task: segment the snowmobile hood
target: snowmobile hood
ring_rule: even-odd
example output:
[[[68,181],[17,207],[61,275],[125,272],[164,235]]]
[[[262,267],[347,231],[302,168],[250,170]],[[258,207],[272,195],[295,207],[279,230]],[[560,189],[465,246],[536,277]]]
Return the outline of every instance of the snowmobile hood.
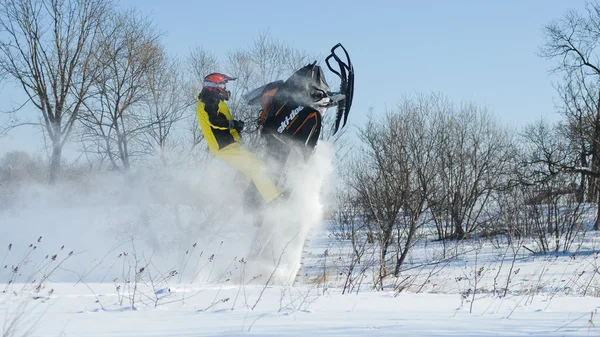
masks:
[[[286,95],[298,104],[310,106],[317,108],[327,106],[330,100],[329,95],[330,89],[323,72],[320,66],[316,65],[316,61],[300,69],[293,73],[284,83],[284,90]]]

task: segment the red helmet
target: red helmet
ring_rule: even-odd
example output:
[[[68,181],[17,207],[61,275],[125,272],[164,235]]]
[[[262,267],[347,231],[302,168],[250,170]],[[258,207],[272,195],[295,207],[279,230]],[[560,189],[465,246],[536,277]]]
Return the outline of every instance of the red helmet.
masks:
[[[226,82],[237,79],[221,73],[211,73],[204,78],[203,83],[203,88],[209,91],[216,93],[222,99],[227,101],[230,97],[230,91],[226,90]]]

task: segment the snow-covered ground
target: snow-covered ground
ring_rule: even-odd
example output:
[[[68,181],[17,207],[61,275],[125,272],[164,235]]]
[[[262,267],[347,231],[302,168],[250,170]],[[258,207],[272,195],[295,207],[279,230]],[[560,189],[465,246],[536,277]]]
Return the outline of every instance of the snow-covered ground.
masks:
[[[164,303],[155,307],[149,298],[147,305],[139,305],[135,311],[126,305],[119,305],[115,289],[109,284],[77,285],[62,283],[53,285],[53,296],[36,299],[3,296],[0,308],[6,321],[19,318],[17,328],[21,331],[32,327],[31,332],[14,336],[233,336],[245,335],[334,336],[355,336],[359,335],[378,336],[486,336],[598,336],[598,330],[590,323],[591,311],[599,305],[597,298],[558,297],[549,302],[540,296],[524,306],[525,298],[512,297],[501,300],[488,297],[479,301],[477,308],[471,313],[462,305],[459,296],[447,294],[402,294],[394,298],[392,293],[364,291],[356,295],[342,295],[335,288],[324,292],[313,286],[282,287],[204,286],[173,286]],[[151,294],[150,289],[139,290]],[[103,302],[104,311],[97,301]]]
[[[337,278],[332,276],[324,284],[321,277],[308,278],[294,286],[266,286],[245,284],[225,276],[211,278],[217,281],[208,283],[207,272],[203,280],[181,282],[177,277],[161,274],[152,266],[133,277],[127,276],[131,263],[122,264],[119,258],[104,260],[107,265],[117,264],[120,278],[85,283],[81,274],[101,263],[93,260],[87,265],[70,265],[66,259],[59,268],[79,275],[51,278],[40,284],[40,274],[26,284],[20,283],[0,286],[5,292],[0,295],[0,311],[6,336],[236,336],[240,335],[339,336],[527,336],[598,336],[595,314],[600,304],[597,296],[567,296],[550,288],[524,292],[524,288],[539,284],[560,284],[576,277],[570,272],[590,264],[589,258],[556,257],[552,259],[540,257],[520,260],[513,270],[520,269],[513,282],[516,294],[496,295],[490,292],[490,278],[483,277],[480,286],[486,292],[464,296],[467,285],[453,279],[454,275],[466,275],[465,266],[472,267],[465,261],[450,264],[440,273],[430,276],[431,282],[441,284],[419,292],[386,290],[377,292],[366,286],[350,294],[343,294]],[[325,230],[314,234],[305,256],[305,268],[317,275],[323,264],[317,253],[326,243],[330,248],[340,243],[316,239],[319,235],[327,237]],[[60,253],[53,263],[38,265],[38,269],[48,272],[70,253]],[[496,270],[500,267],[491,259],[481,259],[482,265]],[[199,271],[210,260],[220,263],[218,256],[200,261]],[[232,263],[230,275],[240,271]],[[14,324],[15,333],[7,333]],[[45,260],[41,253],[35,257]],[[546,273],[539,272],[540,268],[547,269]]]
[[[596,313],[600,305],[600,235],[590,231],[569,254],[534,255],[525,249],[514,249],[505,243],[486,240],[455,243],[449,245],[423,240],[413,248],[399,278],[388,277],[382,292],[373,290],[376,247],[368,247],[361,263],[354,271],[348,288],[348,266],[352,263],[351,244],[333,234],[335,225],[317,218],[321,210],[312,205],[298,213],[312,216],[307,244],[302,251],[302,266],[296,284],[264,285],[254,283],[244,258],[255,230],[248,218],[239,213],[239,189],[220,179],[221,168],[203,169],[203,178],[194,170],[182,170],[169,175],[99,175],[76,184],[61,184],[53,188],[31,185],[12,190],[0,208],[0,325],[3,337],[38,336],[229,336],[248,335],[281,336],[600,336]]]

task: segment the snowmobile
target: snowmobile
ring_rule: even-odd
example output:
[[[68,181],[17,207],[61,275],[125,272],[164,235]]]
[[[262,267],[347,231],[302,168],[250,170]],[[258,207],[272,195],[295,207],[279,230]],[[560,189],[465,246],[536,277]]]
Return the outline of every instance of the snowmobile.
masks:
[[[336,107],[336,113],[332,128],[332,136],[346,125],[353,99],[354,89],[354,70],[347,50],[339,43],[331,48],[331,53],[324,59],[328,69],[340,79],[339,91],[332,91],[326,80],[323,70],[315,61],[297,70],[286,80],[278,80],[264,85],[249,92],[242,97],[249,106],[256,106],[260,108],[257,122],[259,137],[264,146],[263,150],[265,162],[269,163],[270,173],[273,180],[288,198],[294,191],[289,191],[285,185],[287,174],[297,165],[308,161],[322,135],[323,119],[327,110]],[[251,249],[248,259],[256,259],[262,254],[272,235],[273,228],[264,225],[260,210],[265,208],[253,184],[250,184],[244,194],[244,212],[258,214],[255,225],[259,228]]]
[[[260,106],[260,115],[257,121],[259,137],[264,141],[264,152],[266,161],[276,164],[272,169],[272,177],[275,183],[279,185],[285,174],[290,155],[295,151],[299,151],[303,161],[308,160],[320,138],[323,124],[323,116],[329,108],[337,107],[335,119],[332,131],[332,135],[345,126],[352,103],[354,88],[354,70],[348,52],[339,42],[331,50],[330,55],[326,57],[325,61],[329,69],[340,78],[339,92],[332,92],[327,82],[322,69],[315,61],[294,72],[286,81],[280,80],[269,83],[257,88],[242,96],[249,106]],[[246,191],[246,200],[252,202],[258,201],[256,189],[251,184]],[[341,58],[337,51],[340,47],[344,53]],[[332,66],[332,59],[337,63],[337,67]],[[258,205],[252,203],[249,208],[254,208]]]

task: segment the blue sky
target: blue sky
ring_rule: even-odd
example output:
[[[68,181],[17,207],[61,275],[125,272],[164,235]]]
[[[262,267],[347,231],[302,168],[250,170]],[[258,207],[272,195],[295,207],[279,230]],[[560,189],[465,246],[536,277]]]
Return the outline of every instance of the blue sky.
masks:
[[[218,55],[249,46],[262,32],[269,32],[272,37],[313,54],[325,55],[332,46],[340,42],[348,49],[356,71],[355,100],[349,123],[361,124],[370,106],[377,112],[382,112],[391,107],[404,95],[415,93],[441,92],[454,101],[469,100],[486,107],[502,122],[518,127],[542,118],[557,120],[555,101],[557,96],[551,82],[558,78],[549,73],[552,63],[535,54],[543,41],[542,26],[561,17],[568,9],[583,10],[586,2],[579,0],[477,1],[473,0],[385,1],[262,1],[199,1],[124,0],[117,2],[124,7],[136,7],[151,17],[159,28],[165,32],[164,41],[169,51],[180,56],[186,56],[191,47],[200,46]],[[17,144],[18,135],[13,133],[11,144]],[[0,143],[8,144],[9,140],[3,139]],[[0,151],[6,150],[6,146],[0,146]]]
[[[262,32],[268,31],[274,38],[315,54],[325,54],[334,44],[341,42],[350,52],[356,71],[356,93],[352,121],[359,121],[370,105],[378,112],[394,105],[403,95],[418,92],[441,92],[458,101],[464,99],[486,106],[501,120],[519,126],[543,117],[555,118],[554,100],[556,96],[549,71],[551,63],[535,54],[543,42],[542,28],[552,20],[560,18],[568,9],[583,10],[586,1],[572,0],[477,1],[473,0],[385,1],[262,1],[189,1],[126,0],[120,2],[125,6],[135,6],[152,16],[159,27],[166,31],[165,40],[170,51],[185,55],[191,46],[200,45],[217,53],[230,51],[247,46]]]

